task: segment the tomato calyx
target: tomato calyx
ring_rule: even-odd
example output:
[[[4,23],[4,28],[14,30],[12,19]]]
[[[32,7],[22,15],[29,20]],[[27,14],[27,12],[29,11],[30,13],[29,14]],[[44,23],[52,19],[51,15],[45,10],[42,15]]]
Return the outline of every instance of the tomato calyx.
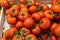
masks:
[[[14,35],[18,35],[18,32],[16,31],[15,30]]]
[[[10,8],[14,5],[9,2],[8,3]]]
[[[26,34],[27,31],[26,30],[22,30],[22,34]]]
[[[43,9],[38,5],[37,4],[36,9],[37,11],[41,11]]]
[[[39,24],[43,24],[43,20],[42,19],[39,23]]]
[[[25,16],[25,13],[23,11],[21,15],[24,16]]]
[[[47,13],[53,16],[55,15],[51,12]]]
[[[60,4],[60,2],[57,3]]]
[[[12,10],[13,14],[15,11],[13,8]]]
[[[26,38],[29,40],[33,39],[29,36]]]
[[[16,39],[20,38],[21,36],[20,35],[16,35]]]
[[[20,29],[20,25],[18,28],[18,31],[20,31],[21,27]]]

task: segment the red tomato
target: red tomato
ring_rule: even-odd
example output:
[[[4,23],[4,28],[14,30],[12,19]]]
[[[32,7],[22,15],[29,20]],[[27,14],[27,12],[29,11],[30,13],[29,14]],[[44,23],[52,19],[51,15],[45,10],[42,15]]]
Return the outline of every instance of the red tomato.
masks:
[[[17,19],[14,17],[9,16],[11,15],[7,15],[6,19],[7,17],[7,22],[12,25],[16,23]]]
[[[47,18],[43,18],[39,23],[40,27],[43,29],[48,29],[50,26],[50,20]]]
[[[41,19],[41,15],[40,17],[39,13],[33,13],[32,16],[32,18],[36,20],[36,22],[39,22]]]
[[[28,12],[28,9],[25,7],[24,7],[20,9],[20,12]]]
[[[13,37],[12,40],[23,40],[23,38],[19,35],[17,35]]]
[[[24,24],[25,27],[28,28],[32,28],[32,27],[34,24],[34,20],[33,19],[29,17],[30,18],[25,19]]]
[[[50,40],[56,40],[56,39],[55,35],[51,35],[50,38]]]
[[[60,4],[57,4],[52,6],[52,10],[55,12],[60,12]]]
[[[6,15],[10,15],[10,9],[7,9],[5,12]]]
[[[56,36],[60,36],[60,24],[59,24],[55,27],[54,32],[56,35]]]
[[[37,40],[36,36],[32,34],[30,34],[26,36],[26,40]]]
[[[58,0],[52,0],[52,5],[57,4]]]
[[[14,27],[12,27],[5,32],[5,37],[10,38],[11,38],[15,35],[13,34],[18,30]]]
[[[20,12],[18,16],[18,18],[20,21],[24,21],[25,19],[29,17],[29,14],[26,12]]]
[[[23,26],[23,22],[19,21],[17,21],[17,23],[15,25],[16,28],[22,28]]]
[[[3,7],[7,9],[9,8],[8,1],[9,0],[3,0],[1,4],[2,6]]]
[[[45,34],[41,36],[41,40],[47,40],[48,38],[48,34],[46,32]]]
[[[51,20],[54,18],[54,14],[53,11],[50,10],[46,10],[46,12],[45,10],[43,14],[44,16],[45,17]]]
[[[36,12],[36,6],[32,5],[31,7],[30,5],[29,12]]]
[[[40,29],[39,25],[37,25],[31,30],[33,34],[38,35],[41,31],[41,27]]]
[[[43,7],[43,11],[50,9],[48,8],[50,7],[46,4],[44,4]]]
[[[53,23],[50,28],[51,32],[54,33],[54,29],[57,25],[57,23]]]
[[[28,36],[26,35],[30,34],[30,30],[28,30],[28,29],[23,27],[21,30],[22,31],[20,31],[23,36]]]

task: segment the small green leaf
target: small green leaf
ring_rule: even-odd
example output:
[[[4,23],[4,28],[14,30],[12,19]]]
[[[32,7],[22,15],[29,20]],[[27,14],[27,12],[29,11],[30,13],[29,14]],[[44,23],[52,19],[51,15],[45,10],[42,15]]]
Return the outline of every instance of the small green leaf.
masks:
[[[21,15],[24,16],[25,16],[25,13],[23,11]]]
[[[26,38],[29,40],[33,39],[29,36]]]
[[[16,31],[15,30],[14,35],[18,35],[18,32]]]
[[[57,3],[60,4],[60,2]]]
[[[8,1],[9,7],[12,7],[14,5],[12,4],[9,2]]]
[[[42,19],[39,23],[39,24],[43,24],[43,23]]]
[[[15,11],[13,8],[12,10],[13,14]]]
[[[22,31],[24,35],[27,31],[25,30],[24,30]]]
[[[21,36],[20,35],[16,35],[16,39],[20,38]]]

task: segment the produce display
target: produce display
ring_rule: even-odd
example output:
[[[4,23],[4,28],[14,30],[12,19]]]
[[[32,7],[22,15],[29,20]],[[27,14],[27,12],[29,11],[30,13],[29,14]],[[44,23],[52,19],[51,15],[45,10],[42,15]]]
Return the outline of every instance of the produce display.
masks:
[[[1,40],[48,40],[49,37],[49,40],[60,40],[60,0],[52,0],[51,5],[51,6],[50,8],[47,4],[43,4],[40,2],[36,2],[36,0],[19,0],[20,4],[21,5],[16,4],[14,1],[4,0],[3,0],[1,4],[4,9],[6,9],[5,13],[7,22],[8,22],[9,25],[10,23],[10,29],[6,30],[4,34],[3,38],[0,39]]]

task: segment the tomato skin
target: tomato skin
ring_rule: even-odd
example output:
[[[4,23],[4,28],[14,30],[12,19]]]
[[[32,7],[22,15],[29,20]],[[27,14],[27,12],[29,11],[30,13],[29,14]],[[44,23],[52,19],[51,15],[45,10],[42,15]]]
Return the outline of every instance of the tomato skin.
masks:
[[[24,4],[20,4],[20,8],[23,8],[27,6]]]
[[[54,18],[54,14],[53,11],[50,10],[46,10],[46,12],[45,10],[43,14],[44,16],[45,17],[51,20]]]
[[[17,22],[15,25],[16,28],[22,28],[24,26],[23,23],[24,22],[18,21]]]
[[[48,34],[46,32],[45,34],[41,36],[41,40],[47,40],[48,38]]]
[[[18,36],[17,35],[13,37],[12,40],[23,40],[22,37],[17,38]]]
[[[50,28],[51,32],[54,33],[54,30],[57,25],[57,23],[53,23]]]
[[[55,12],[60,12],[60,5],[58,4],[52,6],[52,10]]]
[[[26,36],[26,40],[30,40],[28,39],[33,40],[37,40],[36,36],[32,34],[30,34]]]
[[[14,36],[14,32],[16,32],[18,30],[14,27],[12,27],[5,32],[5,37],[10,38],[12,38]]]
[[[56,39],[55,35],[51,35],[50,38],[50,40],[56,40]]]
[[[24,4],[25,2],[25,0],[19,0],[20,2],[20,3]]]
[[[33,13],[32,16],[32,18],[36,20],[36,22],[39,22],[41,19],[41,15],[40,17],[39,13]]]
[[[12,25],[16,23],[17,19],[14,17],[9,16],[11,15],[7,15],[6,19],[7,17],[7,22]]]
[[[27,12],[20,12],[19,16],[18,14],[18,19],[21,21],[23,21],[30,16],[29,15]]]
[[[24,7],[20,9],[20,12],[28,12],[28,9],[25,7]]]
[[[56,36],[60,36],[60,24],[59,24],[55,27],[54,32]]]
[[[43,7],[43,11],[48,10],[49,9],[48,5],[44,4]]]
[[[7,9],[5,13],[6,15],[10,15],[10,9]]]
[[[41,17],[42,19],[43,17],[43,12],[38,12],[38,13]]]
[[[50,20],[47,18],[43,18],[39,23],[40,27],[43,29],[48,29],[50,26]]]
[[[26,28],[23,27],[20,31],[24,37],[25,36],[26,36],[30,34],[30,30]]]
[[[29,12],[33,12],[31,13],[36,12],[36,6],[32,5],[31,7],[30,5]]]
[[[36,27],[31,30],[33,34],[38,35],[41,31],[41,29],[38,24]]]
[[[58,40],[60,40],[60,36],[59,36],[55,38]]]
[[[58,0],[52,0],[52,5],[57,4]]]
[[[33,26],[34,22],[34,20],[30,17],[26,19],[25,18],[24,25],[26,28],[31,28]]]
[[[8,38],[4,37],[0,39],[1,40],[8,40],[6,39]]]
[[[7,9],[9,8],[8,1],[9,0],[3,0],[1,4],[2,6],[3,7]]]

